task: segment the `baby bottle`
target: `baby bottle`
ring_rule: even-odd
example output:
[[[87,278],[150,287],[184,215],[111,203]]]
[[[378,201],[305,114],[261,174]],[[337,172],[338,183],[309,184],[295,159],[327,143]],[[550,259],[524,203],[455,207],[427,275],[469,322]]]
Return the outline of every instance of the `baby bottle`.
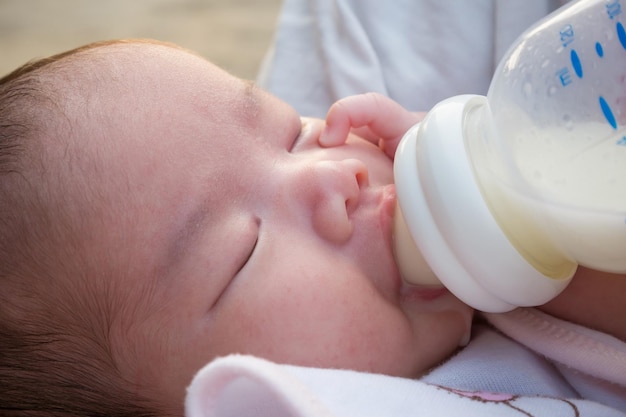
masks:
[[[515,42],[497,68],[487,96],[465,95],[450,98],[436,105],[423,121],[407,132],[396,151],[394,171],[399,207],[396,214],[395,250],[400,272],[405,280],[416,285],[443,285],[466,303],[482,311],[503,312],[522,306],[540,305],[555,297],[568,284],[578,265],[611,272],[626,273],[626,31],[621,0],[583,0],[570,3],[547,17],[528,30]]]

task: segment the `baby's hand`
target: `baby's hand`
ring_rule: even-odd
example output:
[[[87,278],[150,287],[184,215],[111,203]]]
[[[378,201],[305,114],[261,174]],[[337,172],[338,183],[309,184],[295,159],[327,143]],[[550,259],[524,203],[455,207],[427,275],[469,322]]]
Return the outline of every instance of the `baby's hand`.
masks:
[[[350,132],[354,133],[363,138],[379,146],[389,157],[393,159],[398,144],[404,134],[409,128],[423,119],[426,113],[414,113],[410,112],[394,101],[389,98],[377,93],[368,93],[349,97],[336,101],[329,110],[326,119],[326,126],[318,142],[323,146],[329,147],[342,145],[346,140]]]

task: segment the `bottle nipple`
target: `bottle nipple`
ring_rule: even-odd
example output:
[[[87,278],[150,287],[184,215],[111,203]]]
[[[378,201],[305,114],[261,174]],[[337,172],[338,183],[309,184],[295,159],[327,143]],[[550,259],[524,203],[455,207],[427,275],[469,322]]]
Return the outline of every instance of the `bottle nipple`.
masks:
[[[394,217],[393,250],[397,265],[402,279],[410,284],[424,286],[441,286],[443,285],[431,269],[425,260],[410,234],[399,205],[396,205]]]

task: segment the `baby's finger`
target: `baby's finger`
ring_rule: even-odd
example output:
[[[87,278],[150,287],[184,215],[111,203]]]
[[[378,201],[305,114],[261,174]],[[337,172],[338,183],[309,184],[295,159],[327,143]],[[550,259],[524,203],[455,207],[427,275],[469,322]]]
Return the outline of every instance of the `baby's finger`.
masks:
[[[407,116],[406,123],[408,120],[408,127],[395,137],[386,139],[380,139],[379,146],[389,157],[393,159],[395,155],[396,150],[402,138],[408,129],[413,126],[417,123],[423,120],[427,113],[425,112],[413,112],[415,113],[410,113],[411,117]]]
[[[367,135],[370,140],[377,143],[380,138],[383,142],[390,141],[394,148],[405,131],[420,120],[416,115],[408,111],[394,101],[382,95],[375,93],[369,93],[350,97],[337,101],[330,109],[327,116],[327,126],[324,133],[320,139],[320,143],[324,146],[335,146],[344,142],[351,128],[367,127],[371,135]]]
[[[332,105],[326,117],[326,124],[318,140],[321,146],[330,147],[342,145],[346,140],[353,126],[350,117],[350,109],[345,107],[342,99]]]
[[[367,132],[367,139],[372,142],[377,143],[379,139],[370,130],[368,125],[372,116],[373,112],[367,107],[372,105],[376,101],[365,97],[376,96],[375,94],[370,93],[347,97],[339,100],[332,105],[329,110],[326,117],[326,127],[320,137],[319,141],[322,146],[338,146],[345,143],[347,137],[350,132],[362,131]]]

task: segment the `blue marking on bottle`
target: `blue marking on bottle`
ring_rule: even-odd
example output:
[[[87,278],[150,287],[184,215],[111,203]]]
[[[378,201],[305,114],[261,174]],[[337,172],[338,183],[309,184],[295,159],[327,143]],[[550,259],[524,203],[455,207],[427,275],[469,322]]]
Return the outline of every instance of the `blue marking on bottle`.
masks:
[[[610,19],[613,19],[620,15],[622,12],[620,1],[621,0],[606,0],[605,8],[606,8],[607,15],[608,15]]]
[[[560,31],[560,37],[561,43],[564,48],[568,47],[575,39],[575,35],[573,27],[571,24],[566,24]]]
[[[613,129],[617,129],[617,125],[616,120],[612,111],[609,105],[606,101],[601,95],[599,98],[599,103],[602,111],[607,121],[613,128]]]
[[[569,69],[565,67],[556,72],[556,75],[560,81],[563,87],[565,87],[571,84],[572,80]]]
[[[597,54],[600,58],[602,58],[604,54],[603,48],[600,42],[596,42],[595,47]]]
[[[626,136],[623,136],[622,138],[618,140],[616,144],[620,146],[626,146]]]
[[[620,42],[623,48],[626,49],[626,31],[624,27],[621,22],[617,22],[616,27],[617,34]]]
[[[577,53],[574,49],[572,49],[570,54],[571,62],[576,74],[579,78],[583,78],[583,71],[581,62],[579,57]]]

